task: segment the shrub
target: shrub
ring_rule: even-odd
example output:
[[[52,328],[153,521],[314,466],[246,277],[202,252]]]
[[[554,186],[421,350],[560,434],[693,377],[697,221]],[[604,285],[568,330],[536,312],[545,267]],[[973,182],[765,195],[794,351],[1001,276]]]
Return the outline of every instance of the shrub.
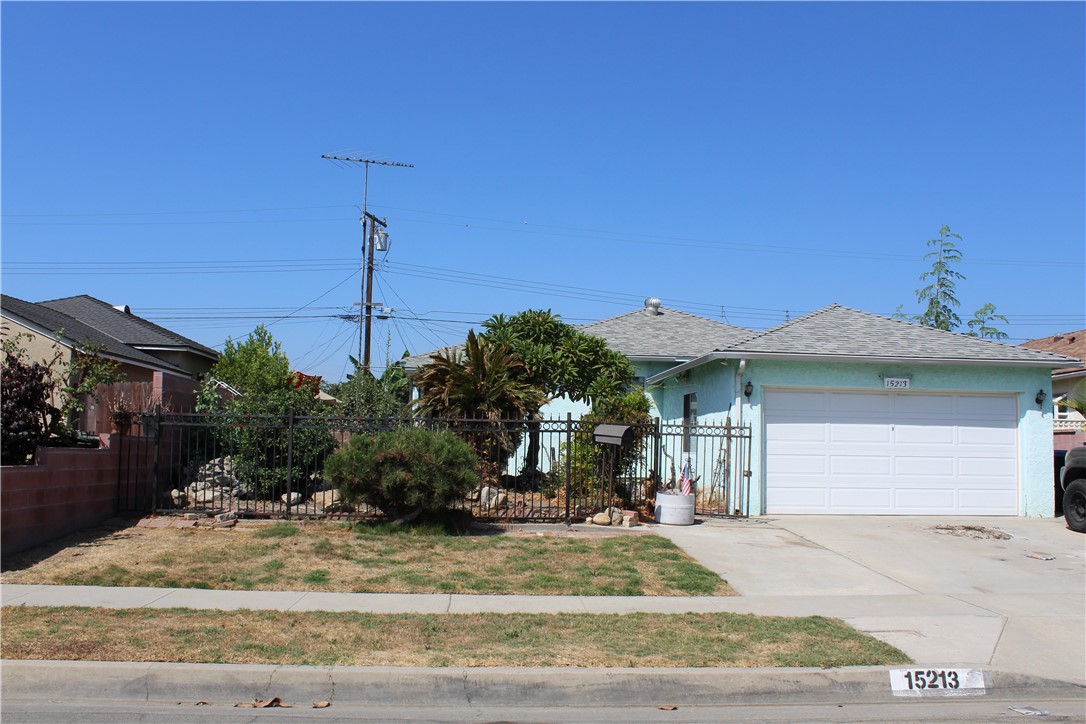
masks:
[[[25,464],[34,454],[37,446],[44,445],[59,422],[60,411],[50,403],[58,382],[53,378],[50,368],[38,362],[28,363],[9,350],[5,355],[0,384],[0,396],[2,403],[0,434],[0,459],[4,465]]]
[[[470,445],[451,432],[411,428],[406,428],[369,435],[355,434],[345,446],[328,458],[325,465],[325,478],[337,487],[345,500],[353,504],[362,503],[375,507],[394,519],[413,518],[422,513],[440,511],[459,500],[480,483],[476,469],[478,460]]]

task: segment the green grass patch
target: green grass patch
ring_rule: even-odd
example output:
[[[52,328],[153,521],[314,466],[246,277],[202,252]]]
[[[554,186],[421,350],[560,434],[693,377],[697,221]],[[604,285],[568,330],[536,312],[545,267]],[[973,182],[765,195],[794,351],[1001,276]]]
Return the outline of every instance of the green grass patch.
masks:
[[[283,538],[292,537],[296,535],[300,532],[299,527],[291,523],[276,523],[257,529],[254,533],[254,537],[259,538]]]

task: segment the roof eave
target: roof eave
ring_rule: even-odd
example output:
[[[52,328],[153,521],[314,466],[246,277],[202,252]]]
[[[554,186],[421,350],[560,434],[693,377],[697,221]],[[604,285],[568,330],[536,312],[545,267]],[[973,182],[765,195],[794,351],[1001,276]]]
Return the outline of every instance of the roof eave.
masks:
[[[646,379],[646,384],[654,384],[710,362],[732,359],[765,359],[795,361],[818,361],[895,364],[949,364],[971,366],[999,366],[1057,368],[1066,366],[1067,362],[1063,360],[1014,360],[887,356],[865,355],[846,355],[764,352],[728,350],[712,352],[664,371]]]

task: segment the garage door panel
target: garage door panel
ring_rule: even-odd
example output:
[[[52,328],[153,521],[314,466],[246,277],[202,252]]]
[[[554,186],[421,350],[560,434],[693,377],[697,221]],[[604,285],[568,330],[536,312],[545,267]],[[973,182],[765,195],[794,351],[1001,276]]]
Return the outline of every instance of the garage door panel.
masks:
[[[902,392],[854,393],[842,391],[768,390],[765,396],[767,495],[768,513],[963,514],[1016,515],[1018,507],[1017,403],[1013,394],[996,395]]]
[[[845,487],[837,487],[830,490],[830,505],[833,509],[843,512],[862,512],[866,513],[877,512],[892,512],[892,491],[888,489],[880,489]]]
[[[1017,419],[1017,406],[1014,398],[1007,396],[975,396],[963,395],[958,398],[956,406],[958,417],[962,419],[976,419],[988,422],[1005,421],[1013,426]]]
[[[948,411],[954,410],[955,398],[951,395],[936,395],[926,394],[922,395],[901,395],[889,396],[893,401],[893,410],[899,418],[912,417],[926,417],[932,419],[944,419]]]
[[[792,513],[814,513],[826,510],[828,503],[828,490],[803,487],[794,487],[782,486],[769,491],[767,504],[775,510]]]
[[[952,446],[956,443],[955,434],[955,429],[951,427],[928,425],[898,424],[893,427],[894,441],[901,444],[926,445],[937,445]]]
[[[997,459],[976,457],[978,458],[958,458],[958,476],[966,478],[979,478],[1009,481],[1013,481],[1016,475],[1017,467],[1016,460],[1007,458]]]
[[[845,395],[825,393],[825,411],[832,413],[858,413],[865,416],[881,415],[886,416],[893,412],[893,404],[887,395],[879,393],[853,393]]]
[[[830,462],[829,471],[831,475],[858,475],[874,477],[889,477],[892,472],[892,458],[888,456],[879,456],[833,455],[829,457]]]
[[[1012,515],[1017,514],[1017,492],[991,488],[986,489],[964,489],[959,491],[959,506],[963,507],[980,514],[1004,515],[1008,514]],[[1010,513],[1004,512],[1009,509],[1015,512]]]
[[[953,458],[949,457],[917,456],[895,456],[894,461],[894,474],[899,477],[953,477],[955,473],[955,462]]]
[[[767,437],[784,442],[813,442],[821,444],[827,442],[827,426],[823,423],[797,423],[792,424],[772,426],[773,430],[767,430]]]
[[[771,462],[767,467],[767,472],[785,475],[792,473],[797,473],[804,476],[817,475],[824,475],[827,471],[827,459],[825,455],[780,454],[773,457]]]
[[[870,443],[889,444],[891,440],[891,429],[885,425],[867,424],[830,423],[829,428],[829,442],[834,443]]]
[[[1000,425],[988,427],[981,427],[973,425],[961,426],[957,427],[959,443],[963,445],[976,445],[988,447],[1005,447],[1014,445],[1017,437],[1017,432],[1014,425]]]
[[[947,514],[955,514],[956,498],[956,490],[944,488],[896,488],[895,493],[895,512],[902,512],[906,510],[929,511],[941,512]]]

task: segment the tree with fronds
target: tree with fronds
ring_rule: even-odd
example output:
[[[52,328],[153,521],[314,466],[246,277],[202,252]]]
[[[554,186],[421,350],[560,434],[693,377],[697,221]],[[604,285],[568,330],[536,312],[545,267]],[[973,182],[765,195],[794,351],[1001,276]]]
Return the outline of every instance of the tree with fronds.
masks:
[[[525,379],[523,372],[524,362],[505,344],[491,342],[470,330],[463,350],[454,348],[432,356],[429,364],[422,367],[413,380],[421,395],[414,403],[415,412],[451,420],[450,425],[463,435],[486,465],[485,477],[493,479],[520,442],[520,425],[510,424],[536,414],[548,398],[543,390]]]

